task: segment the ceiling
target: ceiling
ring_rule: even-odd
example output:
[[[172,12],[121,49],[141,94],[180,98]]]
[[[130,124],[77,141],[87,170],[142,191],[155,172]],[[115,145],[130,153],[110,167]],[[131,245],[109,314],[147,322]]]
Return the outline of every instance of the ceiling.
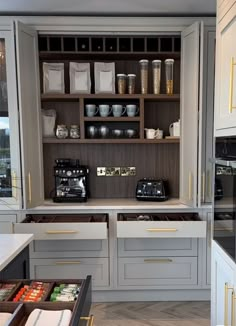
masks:
[[[0,13],[5,14],[20,14],[35,15],[39,14],[50,15],[58,14],[75,15],[126,15],[124,16],[133,15],[171,16],[174,15],[178,16],[185,15],[191,16],[204,15],[215,15],[216,9],[216,0],[146,0],[39,0],[0,0]]]

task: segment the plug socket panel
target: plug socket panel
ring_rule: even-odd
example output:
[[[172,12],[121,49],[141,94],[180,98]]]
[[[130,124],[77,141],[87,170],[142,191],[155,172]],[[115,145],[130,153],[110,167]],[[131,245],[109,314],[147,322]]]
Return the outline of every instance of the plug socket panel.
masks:
[[[135,176],[136,174],[136,167],[97,167],[97,176],[107,176],[111,177],[116,176]]]

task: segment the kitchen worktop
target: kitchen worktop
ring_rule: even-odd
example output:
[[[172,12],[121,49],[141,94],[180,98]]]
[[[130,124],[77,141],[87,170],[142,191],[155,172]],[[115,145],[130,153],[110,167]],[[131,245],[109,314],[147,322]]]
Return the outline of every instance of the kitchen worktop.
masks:
[[[41,205],[33,209],[36,210],[59,210],[63,209],[68,210],[112,210],[140,210],[157,209],[163,210],[182,209],[187,210],[192,208],[181,203],[178,198],[168,199],[170,200],[160,202],[150,201],[139,201],[134,198],[115,198],[113,199],[88,199],[88,201],[84,203],[55,203],[51,200],[47,200]]]
[[[1,234],[0,237],[0,271],[4,269],[24,248],[32,241],[34,236],[31,234]]]

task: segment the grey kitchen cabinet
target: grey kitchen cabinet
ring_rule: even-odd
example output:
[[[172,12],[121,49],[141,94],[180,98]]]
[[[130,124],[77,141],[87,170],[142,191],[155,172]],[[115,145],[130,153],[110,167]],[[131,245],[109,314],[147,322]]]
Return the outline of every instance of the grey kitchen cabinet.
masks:
[[[231,4],[228,11],[223,16],[217,25],[216,59],[216,72],[215,95],[215,118],[214,122],[215,136],[236,136],[236,95],[235,88],[236,79],[235,81],[236,58],[235,59],[236,46],[234,40],[234,36],[236,32],[236,2],[232,1],[227,2]],[[220,8],[219,13],[220,15],[221,9]]]
[[[236,277],[236,267],[235,263],[224,251],[215,241],[213,241],[212,250],[212,278],[211,301],[211,326],[220,325],[229,325],[234,326],[235,324],[234,316],[235,306]]]
[[[17,217],[17,216],[13,214],[1,214],[0,217],[0,234],[8,233],[7,234],[13,233],[13,226],[15,221],[16,223]]]
[[[181,69],[181,87],[182,91],[181,98],[181,120],[180,169],[180,201],[183,203],[193,207],[200,206],[205,203],[211,202],[211,168],[209,164],[209,158],[212,157],[213,125],[213,105],[214,83],[214,58],[214,51],[215,47],[214,42],[215,29],[214,26],[204,26],[203,22],[197,22],[182,32]],[[207,64],[208,70],[204,69]]]

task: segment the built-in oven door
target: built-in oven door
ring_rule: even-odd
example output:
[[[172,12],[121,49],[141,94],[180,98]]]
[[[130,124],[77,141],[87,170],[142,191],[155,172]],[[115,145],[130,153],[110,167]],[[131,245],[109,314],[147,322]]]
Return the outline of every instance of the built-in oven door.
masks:
[[[235,260],[235,250],[236,252],[235,243],[235,199],[236,177],[236,165],[234,168],[234,163],[236,162],[224,160],[216,160],[215,169],[215,182],[214,205],[214,220],[213,237],[224,250]]]

